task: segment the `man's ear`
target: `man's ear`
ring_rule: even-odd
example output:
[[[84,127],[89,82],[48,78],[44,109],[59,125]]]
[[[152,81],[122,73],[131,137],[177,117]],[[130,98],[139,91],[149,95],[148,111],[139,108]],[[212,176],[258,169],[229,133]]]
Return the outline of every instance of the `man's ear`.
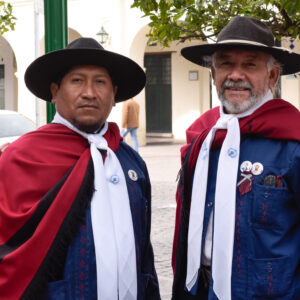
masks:
[[[211,67],[211,75],[213,80],[213,84],[215,81],[215,71],[214,67]]]
[[[114,86],[114,97],[116,95],[118,88],[118,86]]]
[[[113,106],[117,105],[116,104],[115,98],[118,88],[117,86],[114,86],[114,93]]]
[[[270,69],[269,76],[269,88],[272,90],[276,85],[280,75],[280,67],[275,66],[271,71]]]
[[[51,93],[52,95],[52,99],[51,101],[54,105],[56,102],[56,98],[57,92],[59,89],[58,85],[55,83],[51,83],[50,88]]]

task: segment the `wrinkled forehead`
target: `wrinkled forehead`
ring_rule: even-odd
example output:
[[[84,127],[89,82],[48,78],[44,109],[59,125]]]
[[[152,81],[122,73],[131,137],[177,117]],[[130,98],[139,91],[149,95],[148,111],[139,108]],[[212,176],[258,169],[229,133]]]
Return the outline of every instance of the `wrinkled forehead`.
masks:
[[[262,51],[255,50],[235,49],[233,50],[220,50],[215,52],[213,56],[218,60],[223,59],[234,59],[234,60],[238,58],[240,59],[251,60],[259,60],[266,61],[267,59],[270,55]]]

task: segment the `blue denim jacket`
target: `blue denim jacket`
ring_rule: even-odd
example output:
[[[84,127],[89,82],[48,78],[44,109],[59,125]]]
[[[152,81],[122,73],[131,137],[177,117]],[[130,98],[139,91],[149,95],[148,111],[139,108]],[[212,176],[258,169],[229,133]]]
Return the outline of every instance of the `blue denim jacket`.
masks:
[[[249,136],[241,140],[239,167],[244,161],[259,162],[263,165],[263,172],[259,175],[253,175],[252,187],[250,191],[242,195],[237,187],[234,249],[232,264],[232,300],[265,300],[269,299],[286,300],[300,300],[300,146],[299,142],[257,138]],[[209,217],[214,208],[215,186],[220,149],[211,151],[209,167],[207,193],[203,227],[202,246],[207,232]],[[199,275],[197,287],[189,293],[184,289],[177,290],[174,299],[185,299],[218,300],[213,291],[213,279],[210,277],[208,296]],[[269,175],[280,176],[281,184],[277,187],[264,185],[264,179]],[[241,171],[238,169],[238,182],[241,178]],[[185,282],[185,274],[178,282]]]
[[[260,299],[300,300],[300,144],[296,142],[252,138],[248,137],[241,142],[240,166],[243,161],[260,162],[263,166],[262,174],[254,176],[251,191],[241,196],[237,189],[235,239],[232,266],[232,300]],[[212,152],[210,163],[210,171],[205,216],[205,233],[207,228],[209,215],[214,205],[215,183],[219,150]],[[283,185],[279,187],[271,187],[263,184],[263,179],[269,175],[280,176]],[[209,296],[209,300],[217,299],[212,289],[213,282],[211,277]],[[238,181],[242,177],[238,169]]]
[[[138,300],[147,299],[155,300],[160,299],[158,283],[157,277],[154,265],[154,260],[152,246],[150,240],[151,214],[151,188],[148,173],[145,164],[138,154],[122,141],[116,153],[125,174],[129,196],[135,236],[137,265]],[[90,212],[90,208],[87,208],[85,222],[80,227],[80,229],[74,241],[69,247],[65,264],[63,280],[48,283],[48,291],[46,299],[52,300],[97,299],[97,284],[96,265],[94,245]],[[131,180],[127,172],[133,169],[137,174],[137,181]]]

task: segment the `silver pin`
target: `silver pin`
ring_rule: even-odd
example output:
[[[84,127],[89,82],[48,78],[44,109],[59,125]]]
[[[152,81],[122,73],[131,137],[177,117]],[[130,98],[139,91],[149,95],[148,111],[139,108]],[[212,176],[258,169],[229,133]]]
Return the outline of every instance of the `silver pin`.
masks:
[[[119,183],[120,179],[119,176],[114,174],[114,176],[113,174],[110,178],[111,183],[115,184]]]
[[[231,158],[235,158],[238,154],[237,150],[233,148],[229,148],[227,152],[227,153]]]

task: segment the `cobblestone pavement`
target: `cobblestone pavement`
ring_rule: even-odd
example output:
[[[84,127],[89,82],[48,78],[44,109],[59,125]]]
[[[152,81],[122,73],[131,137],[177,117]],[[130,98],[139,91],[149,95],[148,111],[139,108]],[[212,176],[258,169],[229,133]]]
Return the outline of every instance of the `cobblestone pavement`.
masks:
[[[171,258],[175,218],[175,203],[176,179],[180,166],[180,148],[183,143],[162,143],[158,144],[149,144],[144,147],[140,147],[139,152],[145,161],[147,165],[152,185],[152,225],[151,238],[154,250],[155,258],[155,264],[159,281],[162,300],[171,300],[171,294],[173,275],[171,265]]]

